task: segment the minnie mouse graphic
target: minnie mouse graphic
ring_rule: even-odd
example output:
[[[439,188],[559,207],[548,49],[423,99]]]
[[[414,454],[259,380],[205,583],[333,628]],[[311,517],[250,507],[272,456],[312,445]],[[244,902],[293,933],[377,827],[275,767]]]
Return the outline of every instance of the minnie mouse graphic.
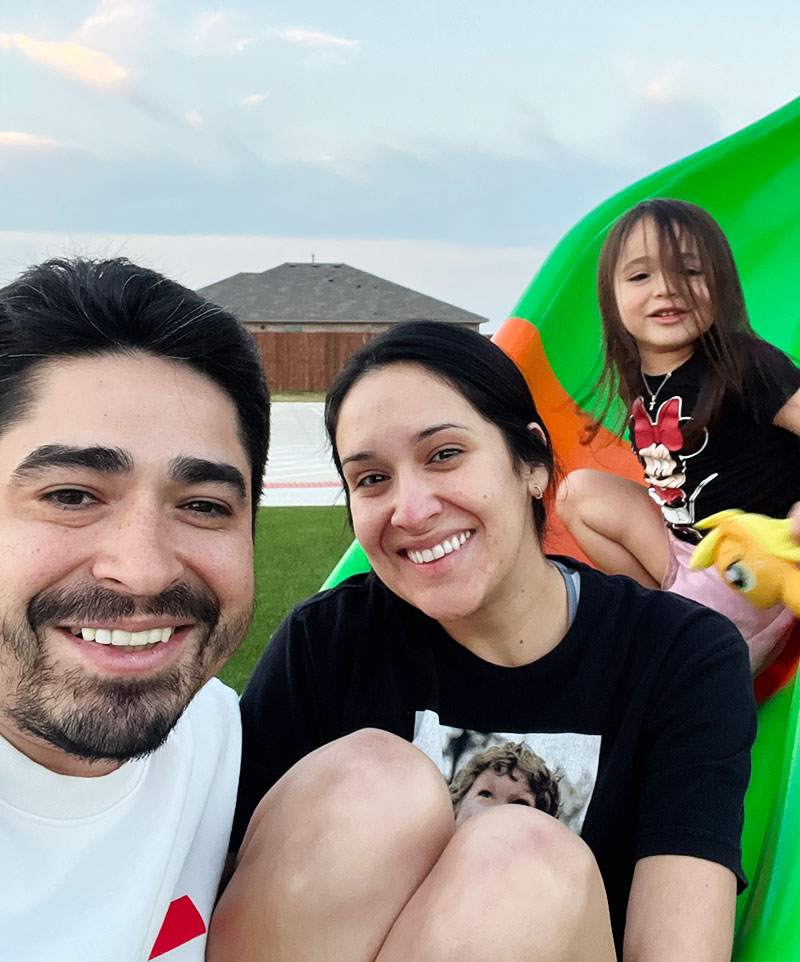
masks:
[[[708,442],[708,431],[704,429],[702,445],[690,454],[683,453],[684,439],[680,425],[691,418],[681,416],[682,397],[674,396],[661,403],[653,422],[640,396],[632,404],[632,424],[633,446],[643,466],[650,495],[660,508],[666,523],[699,540],[693,527],[695,521],[694,502],[705,485],[717,477],[718,472],[711,474],[695,487],[691,494],[687,496],[686,463],[702,451]]]

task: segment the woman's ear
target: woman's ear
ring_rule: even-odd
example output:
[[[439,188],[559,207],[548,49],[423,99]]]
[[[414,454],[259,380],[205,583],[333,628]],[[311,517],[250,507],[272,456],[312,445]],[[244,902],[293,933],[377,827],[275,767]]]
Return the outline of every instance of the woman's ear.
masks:
[[[543,429],[538,422],[532,421],[527,425],[527,429],[538,436],[544,446],[548,446],[547,440]]]
[[[527,465],[525,469],[524,476],[527,485],[529,496],[541,501],[550,479],[548,470],[543,464],[536,465]]]

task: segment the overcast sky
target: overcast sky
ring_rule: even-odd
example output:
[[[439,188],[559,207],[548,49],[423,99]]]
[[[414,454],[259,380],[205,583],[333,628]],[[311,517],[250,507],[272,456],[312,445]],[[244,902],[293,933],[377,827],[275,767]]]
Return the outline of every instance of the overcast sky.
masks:
[[[800,4],[795,0],[694,0],[651,4],[589,0],[380,0],[240,1],[217,9],[189,0],[4,0],[0,12],[0,281],[32,262],[57,253],[125,254],[197,287],[241,271],[265,270],[287,260],[343,261],[499,321],[507,314],[554,242],[583,214],[621,187],[758,119],[800,94]]]

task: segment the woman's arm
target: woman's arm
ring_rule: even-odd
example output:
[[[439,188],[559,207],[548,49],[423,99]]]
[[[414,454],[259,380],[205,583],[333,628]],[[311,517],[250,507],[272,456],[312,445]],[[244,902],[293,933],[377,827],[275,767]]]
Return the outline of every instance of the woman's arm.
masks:
[[[623,962],[730,962],[733,938],[736,890],[736,878],[728,868],[708,860],[687,856],[662,855],[643,858],[636,864],[628,906],[624,939]]]

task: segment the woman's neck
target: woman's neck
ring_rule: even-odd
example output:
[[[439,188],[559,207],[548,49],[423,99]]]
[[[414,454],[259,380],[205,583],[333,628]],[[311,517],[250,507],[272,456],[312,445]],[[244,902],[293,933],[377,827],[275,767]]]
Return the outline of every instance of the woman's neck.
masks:
[[[513,590],[506,592],[502,602],[484,605],[480,611],[466,618],[441,623],[454,640],[482,659],[494,664],[507,667],[518,667],[538,660],[556,647],[568,630],[568,603],[566,586],[560,570],[539,551],[535,559],[520,572]]]

